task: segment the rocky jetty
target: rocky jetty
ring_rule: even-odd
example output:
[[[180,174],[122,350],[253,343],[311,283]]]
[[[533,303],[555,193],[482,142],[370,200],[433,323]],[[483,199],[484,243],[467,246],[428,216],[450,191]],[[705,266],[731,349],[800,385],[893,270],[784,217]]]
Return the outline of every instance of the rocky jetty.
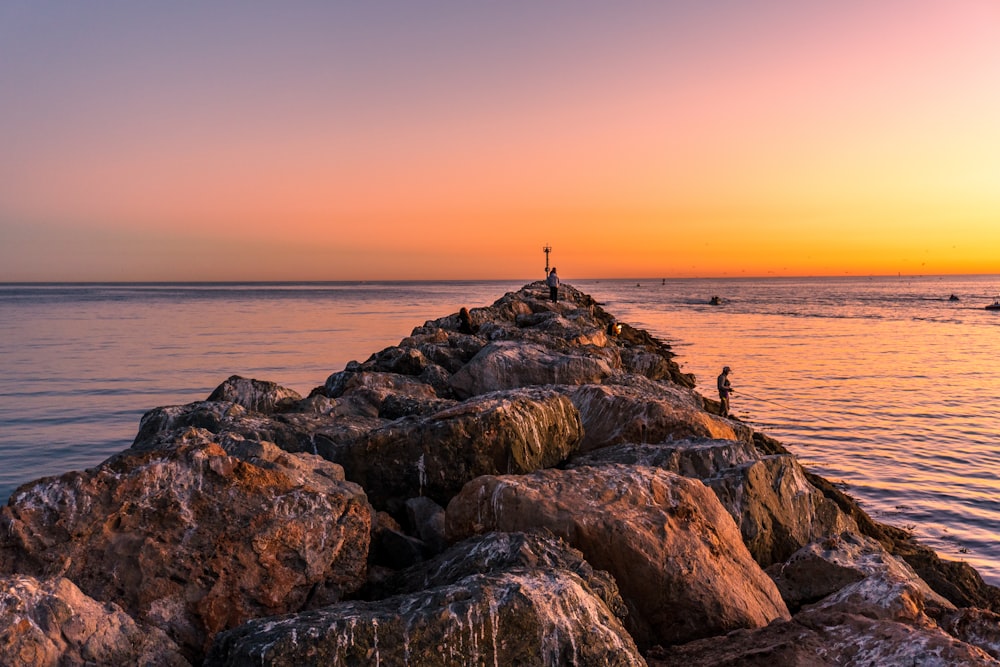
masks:
[[[335,373],[306,397],[267,381],[231,376],[204,401],[157,408],[143,416],[133,446],[92,469],[38,480],[18,488],[0,514],[0,664],[37,665],[764,665],[1000,665],[1000,592],[965,564],[943,560],[901,530],[872,521],[851,498],[805,468],[778,442],[719,412],[718,404],[696,392],[694,378],[679,371],[668,345],[614,318],[590,297],[565,284],[557,304],[540,281],[470,312],[471,324],[454,314],[426,322],[397,344]]]

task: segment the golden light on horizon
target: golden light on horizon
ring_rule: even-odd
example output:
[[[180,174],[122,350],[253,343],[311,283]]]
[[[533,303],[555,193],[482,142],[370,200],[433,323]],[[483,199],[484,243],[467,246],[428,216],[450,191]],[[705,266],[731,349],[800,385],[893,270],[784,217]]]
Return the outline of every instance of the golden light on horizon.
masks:
[[[1000,272],[1000,124],[1000,8],[986,0],[963,3],[888,2],[877,7],[808,8],[789,2],[722,15],[696,8],[580,8],[571,16],[541,7],[529,18],[508,7],[468,8],[437,20],[403,11],[410,23],[393,23],[383,9],[315,8],[296,18],[273,9],[230,17],[131,8],[114,19],[132,31],[107,33],[100,12],[65,11],[87,26],[68,41],[64,23],[25,8],[0,27],[0,59],[19,105],[0,112],[0,137],[7,138],[7,155],[0,163],[0,280],[133,279],[249,279],[506,278],[535,275],[539,243],[556,245],[567,276],[745,275]],[[46,60],[23,58],[40,44],[50,49]],[[519,27],[523,38],[512,45],[505,28]]]

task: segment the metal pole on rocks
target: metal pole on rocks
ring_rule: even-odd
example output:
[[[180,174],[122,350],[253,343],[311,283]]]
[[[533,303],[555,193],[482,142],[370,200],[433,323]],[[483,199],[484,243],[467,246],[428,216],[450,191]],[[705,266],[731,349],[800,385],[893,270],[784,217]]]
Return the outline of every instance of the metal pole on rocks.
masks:
[[[546,258],[545,269],[545,273],[547,277],[550,271],[549,266],[549,254],[552,249],[550,245],[546,244],[543,248],[543,252],[545,253]]]

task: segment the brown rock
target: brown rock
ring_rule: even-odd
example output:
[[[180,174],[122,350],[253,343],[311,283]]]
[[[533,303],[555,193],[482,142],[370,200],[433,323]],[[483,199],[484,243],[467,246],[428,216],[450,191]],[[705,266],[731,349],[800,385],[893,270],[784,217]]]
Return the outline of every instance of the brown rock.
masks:
[[[304,664],[463,666],[467,665],[638,666],[646,664],[619,621],[577,575],[561,570],[510,569],[497,573],[472,575],[455,584],[379,601],[342,603],[298,614],[254,621],[219,635],[205,663],[206,667],[264,664],[274,667],[297,667]]]
[[[700,397],[689,389],[660,383],[655,385],[643,384],[638,386],[590,384],[569,390],[569,396],[580,413],[586,434],[580,448],[584,452],[621,443],[655,443],[692,438],[733,439],[749,440],[749,430],[732,421],[709,414],[702,409]]]
[[[267,414],[292,409],[302,400],[302,396],[293,390],[282,387],[273,382],[244,378],[234,374],[214,390],[207,400],[230,402],[240,405],[250,411]]]
[[[599,382],[611,376],[615,371],[612,363],[613,355],[601,354],[590,348],[574,348],[561,351],[535,343],[519,341],[498,341],[490,344],[451,377],[451,386],[457,396],[463,398],[500,390],[531,386],[558,384],[576,385]]]
[[[176,644],[159,629],[137,623],[114,603],[101,603],[87,596],[68,579],[62,578],[41,581],[27,576],[0,576],[0,665],[26,667],[47,667],[57,665],[138,665],[180,667],[191,664],[182,656]]]
[[[401,594],[412,594],[425,589],[455,584],[472,575],[495,573],[517,568],[530,568],[546,570],[565,570],[579,576],[593,593],[598,596],[617,617],[624,620],[627,611],[615,581],[607,572],[596,570],[584,559],[582,553],[548,531],[511,533],[493,532],[473,536],[453,545],[446,551],[430,560],[392,574],[366,590],[365,599],[378,599]]]
[[[330,376],[327,381],[326,388],[328,397],[337,399],[347,407],[337,412],[341,414],[354,414],[373,417],[384,416],[386,401],[406,399],[415,405],[428,406],[433,411],[441,409],[446,402],[438,397],[433,387],[416,378],[394,373],[369,371],[345,371]],[[391,419],[403,415],[392,415]]]
[[[0,512],[0,572],[69,577],[92,598],[121,605],[135,619],[161,627],[194,658],[217,631],[240,624],[249,618],[286,612],[337,599],[364,584],[372,511],[359,487],[343,480],[342,468],[318,457],[285,453],[270,443],[249,442],[232,435],[217,441],[208,432],[192,429],[177,436],[173,446],[147,451],[128,450],[92,470],[44,479],[20,488]]]
[[[704,438],[689,438],[652,444],[623,443],[573,455],[567,466],[601,465],[613,463],[661,468],[680,475],[704,480],[721,474],[730,469],[759,460],[759,455],[752,444],[745,441]]]
[[[936,627],[918,627],[894,621],[870,619],[863,616],[839,614],[823,618],[824,623],[779,622],[758,630],[740,630],[727,635],[666,648],[658,647],[649,651],[647,656],[650,667],[813,667],[868,666],[872,667],[914,665],[922,667],[996,666],[1000,663],[978,648],[957,640]]]
[[[963,608],[945,615],[939,621],[942,628],[951,635],[966,643],[976,646],[984,651],[994,658],[1000,659],[1000,614],[981,609]]]
[[[901,559],[890,554],[876,541],[865,537],[847,533],[808,545],[792,556],[787,563],[773,569],[772,574],[779,586],[791,598],[805,599],[803,592],[795,587],[796,582],[808,581],[807,590],[817,591],[823,581],[832,591],[820,600],[804,608],[797,618],[802,619],[808,614],[821,614],[844,613],[920,625],[933,624],[928,615],[936,617],[955,609],[954,605],[936,593]],[[859,578],[839,587],[839,583],[850,577],[849,572],[856,572]]]
[[[544,527],[579,549],[593,566],[613,574],[629,609],[627,627],[640,647],[660,643],[678,643],[743,627],[759,627],[789,614],[775,587],[749,555],[732,520],[713,493],[700,482],[654,468],[612,465],[565,470],[548,469],[521,476],[484,476],[470,482],[448,506],[446,516],[447,534],[454,540],[485,531],[518,531]]]
[[[744,542],[757,562],[763,567],[782,561],[802,546],[819,537],[857,529],[856,523],[835,504],[809,483],[800,465],[790,454],[761,457],[752,443],[746,441],[692,438],[655,444],[620,444],[576,455],[570,461],[570,466],[597,465],[607,462],[654,466],[686,476],[701,479],[712,488],[740,527]]]
[[[793,455],[772,455],[721,471],[705,481],[716,493],[722,503],[738,523],[745,543],[757,562],[763,567],[783,561],[800,548],[815,539],[848,531],[857,532],[858,528],[853,519],[809,483],[803,469]]]
[[[574,451],[582,437],[582,429],[577,412],[569,400],[556,391],[534,388],[482,395],[423,418],[404,418],[372,431],[364,439],[343,447],[332,456],[344,466],[348,478],[362,485],[375,506],[395,512],[407,498],[425,495],[443,506],[470,480],[482,474],[522,473],[557,464]]]

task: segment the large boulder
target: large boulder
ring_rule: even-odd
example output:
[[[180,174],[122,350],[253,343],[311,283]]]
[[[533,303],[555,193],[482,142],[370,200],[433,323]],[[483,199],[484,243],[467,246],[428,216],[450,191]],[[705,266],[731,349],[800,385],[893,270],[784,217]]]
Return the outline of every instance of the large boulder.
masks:
[[[566,384],[573,385],[598,383],[612,375],[616,371],[612,364],[613,355],[601,354],[598,348],[576,348],[560,351],[540,344],[521,341],[498,341],[490,344],[450,378],[451,386],[457,396],[463,398],[500,390],[539,385]]]
[[[855,521],[811,484],[795,458],[788,454],[761,456],[753,444],[747,441],[693,438],[656,444],[620,444],[576,455],[569,462],[569,466],[596,465],[611,463],[652,466],[702,480],[715,491],[723,505],[735,519],[750,553],[763,568],[782,561],[810,541],[828,535],[857,530]]]
[[[762,629],[736,631],[725,636],[699,640],[682,646],[656,647],[647,653],[649,667],[823,667],[868,666],[872,667],[914,665],[922,667],[998,667],[1000,663],[978,647],[962,642],[936,627],[917,627],[904,623],[856,615],[840,614],[827,619],[830,624],[815,624],[796,621],[776,623]]]
[[[258,412],[266,414],[294,409],[302,399],[301,395],[293,390],[283,387],[273,382],[244,378],[234,374],[214,390],[207,400],[212,401],[220,401],[236,403],[253,412]]]
[[[792,608],[803,608],[792,621],[775,623],[763,629],[734,632],[727,636],[649,651],[650,665],[686,667],[761,665],[918,665],[936,667],[959,665],[1000,665],[996,658],[997,644],[996,615],[976,610],[956,610],[949,602],[932,591],[904,561],[888,553],[877,541],[847,533],[812,543],[795,553],[787,562],[768,569]]]
[[[570,401],[558,392],[539,387],[478,396],[425,417],[402,418],[372,431],[362,439],[326,450],[326,455],[344,466],[348,478],[361,484],[376,507],[396,512],[407,498],[424,495],[443,506],[471,479],[484,474],[523,473],[555,465],[564,460],[575,450],[583,436],[579,415]]]
[[[654,443],[691,438],[734,439],[749,440],[749,431],[735,422],[704,412],[699,396],[689,389],[664,383],[652,384],[642,383],[638,386],[623,384],[588,384],[567,389],[568,395],[580,413],[586,434],[580,448],[584,452],[621,443]]]
[[[398,405],[406,403],[412,406],[408,414],[416,414],[441,409],[447,401],[438,397],[436,392],[432,386],[410,376],[386,372],[355,370],[345,370],[328,377],[324,389],[328,397],[337,399],[356,415],[375,417],[380,416],[385,417],[387,412],[393,413],[390,418],[404,415],[395,413],[399,411]],[[349,414],[343,408],[337,414]]]
[[[769,456],[726,469],[704,480],[713,490],[739,525],[745,543],[757,562],[763,567],[782,562],[801,547],[816,539],[848,531],[858,532],[855,521],[808,481],[804,471],[793,455],[779,455]]]
[[[940,624],[948,633],[964,642],[974,645],[988,653],[993,658],[1000,659],[1000,615],[991,611],[972,608],[964,608],[945,615],[938,620]]]
[[[521,476],[483,476],[468,483],[446,508],[446,529],[452,540],[487,531],[516,531],[546,528],[580,550],[590,564],[613,574],[628,608],[627,627],[640,647],[661,643],[679,643],[744,627],[758,627],[789,615],[773,583],[751,558],[732,519],[715,496],[703,483],[659,469],[635,466],[609,465],[565,470],[548,469]]]
[[[892,555],[877,541],[850,532],[812,543],[802,548],[784,563],[773,566],[768,571],[784,596],[796,607],[811,602],[802,613],[822,614],[847,613],[920,625],[929,623],[928,616],[936,617],[956,609],[954,605],[933,591],[903,560]]]
[[[637,666],[646,664],[618,619],[580,577],[565,570],[511,569],[499,572],[470,575],[455,584],[380,600],[342,603],[292,615],[253,621],[219,635],[205,662],[206,667],[264,664],[274,667],[296,667],[305,664],[462,666],[466,665]]]
[[[182,655],[176,644],[161,630],[136,622],[114,603],[101,603],[87,596],[68,579],[60,577],[42,580],[30,576],[0,576],[0,664],[23,667],[48,667],[58,665],[152,665],[170,667],[185,667],[190,664]]]
[[[733,468],[759,460],[760,456],[752,444],[743,440],[700,438],[687,438],[657,443],[623,443],[573,455],[567,465],[571,467],[590,465],[621,464],[662,468],[683,476],[701,479],[711,478]]]
[[[364,584],[372,511],[360,487],[344,480],[342,467],[315,456],[290,454],[269,443],[247,441],[232,435],[219,440],[204,430],[192,429],[176,435],[172,445],[146,451],[129,450],[86,472],[75,472],[20,487],[0,513],[0,572],[68,577],[94,599],[118,604],[136,619],[163,628],[192,657],[200,654],[215,633],[254,617],[283,613],[339,599]]]
[[[607,572],[596,570],[584,559],[582,553],[548,531],[511,533],[493,532],[472,536],[453,545],[444,552],[429,560],[399,571],[366,589],[365,599],[378,599],[400,594],[411,594],[424,589],[454,584],[471,575],[500,572],[514,568],[533,568],[545,570],[565,570],[579,576],[593,593],[599,597],[615,615],[622,619],[628,614],[615,581]]]

